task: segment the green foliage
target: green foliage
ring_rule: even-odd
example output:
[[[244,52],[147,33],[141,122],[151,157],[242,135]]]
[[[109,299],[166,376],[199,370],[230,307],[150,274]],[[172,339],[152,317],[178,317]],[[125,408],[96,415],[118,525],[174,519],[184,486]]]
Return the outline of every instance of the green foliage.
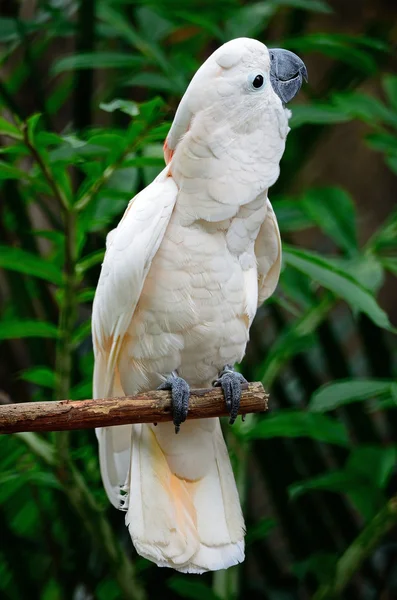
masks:
[[[109,507],[101,484],[94,433],[87,431],[46,435],[23,433],[0,438],[0,528],[4,546],[0,554],[0,595],[12,599],[146,599],[166,596],[231,600],[259,595],[274,600],[310,597],[314,581],[323,584],[344,573],[343,587],[354,572],[336,568],[337,558],[358,534],[358,523],[377,523],[395,485],[397,403],[395,323],[384,307],[390,306],[390,279],[397,275],[397,211],[391,211],[382,224],[371,212],[370,237],[362,234],[369,213],[360,196],[361,186],[349,174],[356,158],[345,139],[355,136],[365,186],[371,190],[373,206],[388,192],[387,178],[397,174],[397,76],[387,72],[392,50],[393,20],[378,14],[372,1],[373,23],[362,17],[362,31],[351,21],[344,32],[336,31],[330,16],[337,4],[320,0],[269,0],[262,2],[191,0],[183,5],[175,0],[89,0],[77,3],[41,1],[22,15],[18,3],[10,3],[0,21],[0,48],[4,78],[0,83],[0,180],[1,196],[0,297],[1,389],[15,401],[91,398],[93,359],[90,338],[90,311],[108,232],[116,226],[130,199],[163,168],[162,146],[178,101],[196,69],[215,46],[236,36],[254,36],[303,55],[312,68],[310,82],[292,108],[291,128],[279,181],[270,193],[284,243],[283,269],[279,287],[253,325],[248,353],[240,370],[252,380],[261,379],[270,393],[271,414],[247,419],[227,432],[248,528],[246,565],[198,578],[159,569],[133,555],[122,517]],[[379,589],[379,564],[364,567],[359,588],[352,586],[344,597],[364,598],[360,589],[396,597],[392,582]],[[317,166],[331,156],[340,168],[318,177]],[[357,537],[354,556],[364,557],[375,547]]]

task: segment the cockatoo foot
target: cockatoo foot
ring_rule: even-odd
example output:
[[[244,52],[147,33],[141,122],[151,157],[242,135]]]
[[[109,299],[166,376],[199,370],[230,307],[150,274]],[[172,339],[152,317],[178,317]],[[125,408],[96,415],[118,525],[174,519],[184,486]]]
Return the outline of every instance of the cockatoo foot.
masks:
[[[160,390],[171,390],[171,400],[173,420],[175,427],[175,433],[179,432],[181,423],[185,421],[188,413],[188,409],[190,393],[190,388],[187,382],[182,378],[173,373],[157,388]]]
[[[243,376],[243,375],[235,371],[232,365],[226,365],[219,374],[218,378],[213,383],[213,385],[222,387],[224,394],[227,409],[230,415],[229,424],[233,424],[237,417],[240,405],[241,395],[241,385],[248,382]]]

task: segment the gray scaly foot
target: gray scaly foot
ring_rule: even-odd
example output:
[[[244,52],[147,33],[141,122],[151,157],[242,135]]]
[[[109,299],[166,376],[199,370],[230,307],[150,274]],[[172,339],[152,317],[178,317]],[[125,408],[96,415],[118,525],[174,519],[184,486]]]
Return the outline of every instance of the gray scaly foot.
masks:
[[[240,405],[241,395],[241,387],[243,383],[247,383],[247,380],[239,373],[235,371],[231,365],[226,365],[219,374],[218,378],[213,383],[213,385],[222,387],[224,394],[227,409],[230,415],[229,423],[233,424],[237,417]]]
[[[188,408],[190,393],[190,388],[186,381],[174,373],[172,373],[166,380],[166,381],[157,388],[160,390],[171,390],[171,400],[173,420],[175,427],[175,433],[179,432],[181,423],[185,421],[188,413]]]

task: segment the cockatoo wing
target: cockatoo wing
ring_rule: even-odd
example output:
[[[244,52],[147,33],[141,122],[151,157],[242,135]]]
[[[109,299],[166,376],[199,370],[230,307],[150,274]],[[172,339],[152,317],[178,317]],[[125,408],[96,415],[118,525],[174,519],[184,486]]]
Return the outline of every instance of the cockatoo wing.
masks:
[[[106,252],[93,305],[92,332],[95,360],[93,390],[94,398],[110,397],[124,394],[119,379],[116,365],[122,343],[136,308],[149,268],[162,240],[175,204],[178,190],[166,167],[151,184],[131,200],[118,227],[108,235]],[[99,442],[101,471],[106,491],[112,504],[120,509],[120,488],[127,479],[130,460],[131,438],[131,425],[98,429],[97,434]]]
[[[281,268],[281,259],[282,255],[280,234],[275,213],[269,200],[267,198],[267,213],[266,218],[261,227],[255,243],[255,254],[257,259],[258,277],[258,306],[273,294],[278,282]]]

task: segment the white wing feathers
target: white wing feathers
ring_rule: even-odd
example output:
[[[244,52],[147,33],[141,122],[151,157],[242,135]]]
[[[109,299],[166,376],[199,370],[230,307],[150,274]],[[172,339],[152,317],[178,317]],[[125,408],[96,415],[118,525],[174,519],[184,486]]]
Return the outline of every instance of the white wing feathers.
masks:
[[[95,362],[93,388],[94,398],[98,398],[125,395],[120,383],[116,366],[122,340],[128,328],[139,299],[149,268],[163,238],[176,201],[177,187],[172,178],[168,177],[168,167],[154,181],[130,202],[120,223],[107,237],[107,248],[93,306],[92,327]],[[132,428],[128,425],[96,429],[99,445],[100,465],[103,482],[110,501],[117,508],[121,508],[123,499],[119,490],[127,482],[131,456],[131,440]]]
[[[267,199],[267,216],[261,227],[255,243],[255,253],[257,261],[258,275],[258,306],[273,294],[278,282],[281,268],[281,259],[282,255],[280,234],[276,217],[271,204]]]
[[[105,371],[97,368],[94,377],[94,398],[110,396],[114,385],[115,367],[121,343],[130,323],[141,293],[149,268],[162,240],[176,201],[177,187],[172,178],[168,176],[167,167],[154,181],[130,202],[119,225],[108,237],[108,244],[96,293],[93,308],[92,328],[95,358],[101,353],[106,355]]]

